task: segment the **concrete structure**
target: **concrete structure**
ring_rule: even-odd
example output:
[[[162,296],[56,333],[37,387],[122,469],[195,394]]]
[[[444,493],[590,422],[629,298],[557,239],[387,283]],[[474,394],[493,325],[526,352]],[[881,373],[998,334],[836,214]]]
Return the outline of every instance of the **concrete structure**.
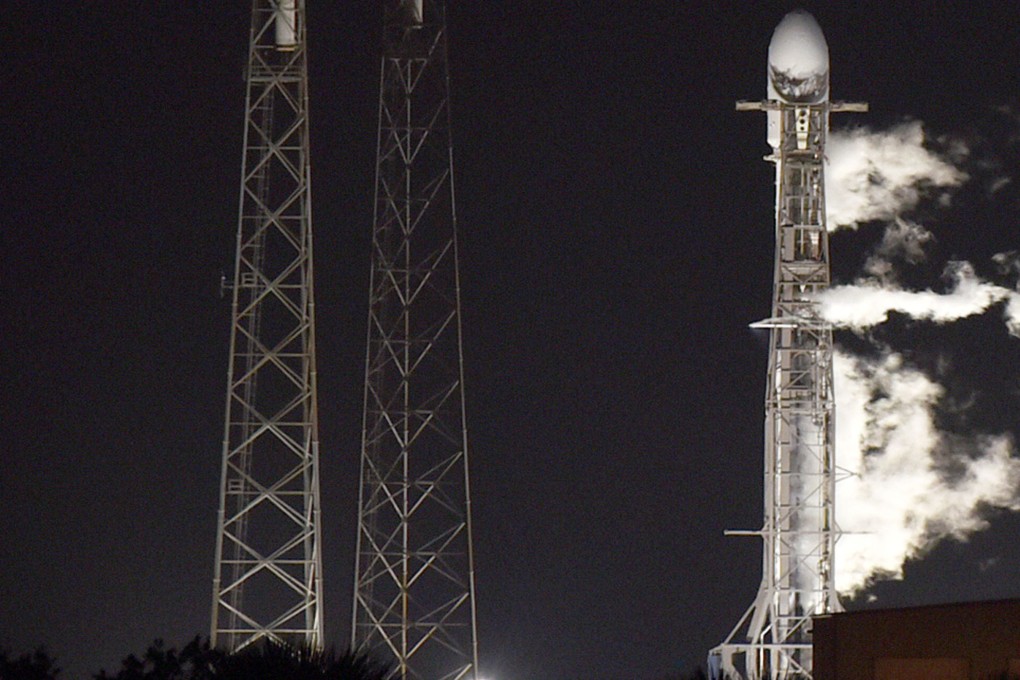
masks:
[[[996,601],[935,605],[901,609],[872,610],[825,615],[814,618],[814,680],[994,680],[1020,678],[1020,600]]]

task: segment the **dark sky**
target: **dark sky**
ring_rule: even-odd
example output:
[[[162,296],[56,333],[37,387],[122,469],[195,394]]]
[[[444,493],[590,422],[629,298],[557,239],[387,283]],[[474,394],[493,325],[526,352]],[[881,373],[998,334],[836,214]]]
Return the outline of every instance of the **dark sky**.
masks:
[[[760,579],[760,546],[751,538],[723,538],[723,529],[759,527],[766,342],[746,325],[768,315],[772,273],[772,177],[761,114],[734,112],[734,100],[764,97],[765,52],[773,29],[793,2],[518,2],[449,2],[449,21],[476,549],[481,667],[494,680],[647,680],[699,665],[750,604]],[[81,2],[4,2],[0,78],[0,338],[0,644],[17,652],[45,643],[74,680],[162,638],[175,645],[208,631],[229,318],[218,282],[232,265],[241,147],[244,67],[250,8],[247,2],[96,1]],[[933,136],[959,136],[977,149],[968,161],[973,178],[948,207],[925,214],[941,262],[964,257],[987,269],[991,254],[1017,248],[1018,191],[1012,185],[989,197],[980,178],[1017,175],[1020,39],[1012,4],[915,2],[808,3],[830,42],[834,98],[870,101],[872,113],[834,117],[834,126],[923,120]],[[308,23],[328,642],[343,646],[349,634],[381,18],[379,3],[310,1]],[[907,570],[906,581],[876,586],[877,606],[1020,596],[1020,519],[996,513],[990,529],[965,544],[945,543]],[[962,331],[903,329],[906,342],[942,343],[960,389],[984,395],[975,426],[1017,433],[1019,340],[981,326],[995,341],[974,345],[975,320]],[[851,280],[880,229],[832,239],[835,276]]]

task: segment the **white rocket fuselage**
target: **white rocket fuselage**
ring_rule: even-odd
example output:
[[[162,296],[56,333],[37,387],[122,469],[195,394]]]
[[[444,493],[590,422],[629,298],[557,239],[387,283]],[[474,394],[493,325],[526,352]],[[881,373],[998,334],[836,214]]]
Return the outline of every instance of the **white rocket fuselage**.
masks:
[[[834,403],[832,376],[832,331],[817,313],[817,295],[830,285],[828,236],[825,217],[824,160],[830,110],[864,110],[863,106],[829,102],[829,62],[827,42],[817,22],[804,10],[788,13],[775,29],[768,48],[766,102],[738,102],[738,110],[764,110],[767,116],[767,140],[773,151],[767,159],[775,164],[775,275],[771,316],[758,325],[770,329],[770,354],[765,400],[763,528],[755,532],[763,541],[762,581],[757,597],[725,642],[713,650],[710,660],[713,680],[738,676],[748,680],[812,680],[811,617],[841,611],[833,580],[834,543],[839,529],[835,526]]]
[[[768,52],[767,99],[789,103],[818,104],[827,100],[829,93],[829,61],[827,44],[821,29],[813,17],[805,11],[797,10],[786,15],[774,31]],[[770,110],[767,115],[768,142],[774,149],[778,147],[780,140],[780,112]]]

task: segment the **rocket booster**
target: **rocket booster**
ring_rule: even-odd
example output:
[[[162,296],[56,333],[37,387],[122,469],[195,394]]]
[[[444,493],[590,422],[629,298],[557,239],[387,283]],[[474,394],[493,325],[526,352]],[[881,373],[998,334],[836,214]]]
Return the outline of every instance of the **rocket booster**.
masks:
[[[767,99],[792,104],[819,104],[827,101],[829,93],[829,61],[827,44],[821,29],[811,14],[802,10],[796,10],[786,15],[775,29],[768,50]],[[779,146],[779,111],[768,111],[768,141],[774,148]]]
[[[736,102],[737,111],[766,111],[768,140],[773,152],[764,158],[775,165],[775,274],[771,317],[751,325],[770,331],[770,355],[765,413],[764,520],[762,531],[742,532],[763,538],[763,573],[759,592],[750,608],[723,643],[713,649],[708,660],[712,678],[810,678],[815,657],[810,644],[811,616],[841,611],[834,583],[834,552],[839,530],[835,525],[834,421],[831,328],[818,317],[815,293],[828,288],[831,276],[825,206],[824,163],[830,112],[867,110],[867,104],[829,101],[829,49],[819,25],[809,13],[799,10],[786,15],[774,30],[768,50],[766,100]],[[743,662],[743,672],[737,671],[737,659]]]

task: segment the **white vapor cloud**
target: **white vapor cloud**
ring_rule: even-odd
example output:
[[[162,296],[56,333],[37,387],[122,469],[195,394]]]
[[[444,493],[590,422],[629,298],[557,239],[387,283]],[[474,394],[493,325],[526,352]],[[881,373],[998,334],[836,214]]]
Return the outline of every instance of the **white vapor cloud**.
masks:
[[[951,191],[969,179],[967,174],[953,164],[969,155],[962,141],[941,156],[927,147],[921,122],[911,122],[883,131],[860,129],[832,132],[827,144],[826,203],[829,231],[875,221],[887,224],[882,241],[874,246],[863,266],[862,277],[852,284],[834,286],[818,296],[818,313],[836,328],[850,329],[872,345],[868,358],[837,351],[833,358],[836,403],[835,452],[840,481],[836,485],[836,518],[842,533],[836,551],[836,587],[842,593],[856,593],[878,579],[901,578],[905,561],[922,556],[940,540],[951,537],[961,540],[987,526],[984,512],[990,507],[1020,510],[1020,461],[1009,434],[948,432],[938,429],[936,415],[950,406],[945,389],[930,375],[906,363],[903,354],[876,344],[865,331],[883,323],[894,312],[941,325],[1001,307],[1009,331],[1020,338],[1020,288],[1005,287],[982,279],[969,262],[950,262],[944,271],[945,289],[907,290],[901,285],[898,267],[925,262],[927,246],[935,239],[928,229],[906,217],[924,201],[947,202]],[[993,257],[1003,277],[1020,276],[1020,253],[1006,252]]]
[[[901,260],[909,264],[916,264],[926,260],[925,248],[933,239],[932,234],[923,226],[897,216],[892,222],[888,223],[881,242],[868,258],[864,266],[865,273],[883,282],[896,282],[896,271],[893,264],[894,260]]]
[[[863,128],[831,132],[827,141],[827,165],[825,171],[827,224],[830,231],[845,227],[854,228],[861,223],[875,220],[888,221],[911,209],[933,189],[946,189],[958,186],[967,179],[967,174],[924,146],[925,137],[921,122],[903,123],[887,131],[873,131]]]
[[[1006,324],[1010,334],[1016,337],[1020,337],[1020,291],[1020,281],[1018,279],[1015,291],[1010,292],[1008,297],[1004,315]],[[992,259],[998,266],[1000,274],[1007,275],[1020,275],[1020,252],[1014,250],[995,254]]]
[[[1006,306],[1005,315],[1006,324],[1010,334],[1016,337],[1020,337],[1020,293],[1015,292],[1011,292]]]
[[[1014,302],[1016,295],[1012,290],[980,280],[968,262],[950,263],[946,272],[954,281],[952,289],[945,293],[937,293],[931,290],[917,291],[904,290],[894,285],[884,284],[876,279],[869,279],[853,285],[834,286],[819,295],[821,316],[834,325],[859,332],[887,321],[889,313],[894,311],[906,314],[913,318],[943,323],[982,313],[996,303],[1009,299],[1008,309],[1013,308],[1015,323],[1020,322],[1020,302]]]
[[[1013,456],[1013,440],[1007,435],[976,435],[969,438],[938,431],[934,417],[945,390],[920,371],[905,365],[902,356],[894,352],[872,361],[837,352],[834,356],[836,408],[836,464],[846,476],[837,484],[836,517],[842,533],[836,551],[836,587],[842,593],[855,593],[877,578],[900,578],[905,560],[921,556],[940,539],[951,537],[961,540],[988,525],[981,512],[988,506],[1020,511],[1020,459]]]

